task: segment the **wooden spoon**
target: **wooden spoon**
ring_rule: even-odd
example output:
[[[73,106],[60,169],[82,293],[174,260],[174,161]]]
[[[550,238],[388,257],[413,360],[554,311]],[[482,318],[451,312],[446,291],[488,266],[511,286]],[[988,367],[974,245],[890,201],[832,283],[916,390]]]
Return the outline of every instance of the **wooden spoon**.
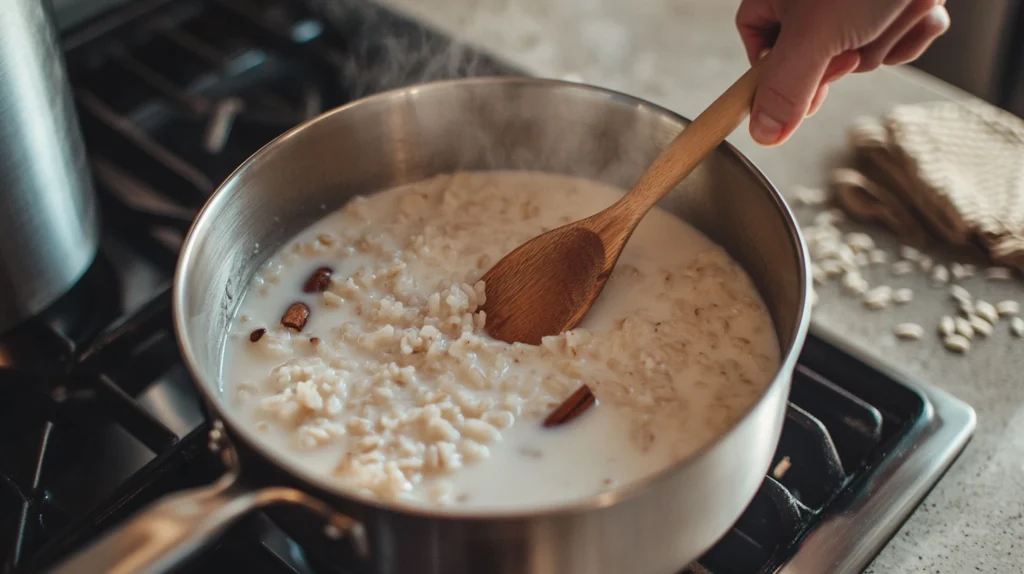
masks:
[[[539,344],[543,336],[555,335],[575,327],[587,313],[603,289],[624,246],[641,219],[662,197],[682,181],[738,127],[749,114],[757,84],[759,66],[755,64],[677,136],[647,170],[629,192],[613,205],[595,215],[552,230],[530,240],[508,254],[484,275],[486,300],[482,307],[486,314],[486,330],[494,338],[508,342]]]

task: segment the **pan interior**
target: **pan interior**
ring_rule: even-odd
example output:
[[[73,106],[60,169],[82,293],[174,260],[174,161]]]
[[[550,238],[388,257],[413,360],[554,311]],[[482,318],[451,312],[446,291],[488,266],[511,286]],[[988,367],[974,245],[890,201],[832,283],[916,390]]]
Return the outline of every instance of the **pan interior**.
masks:
[[[516,79],[485,79],[438,83],[377,95],[326,114],[278,138],[247,161],[220,188],[201,213],[185,244],[175,282],[176,327],[185,356],[202,390],[220,416],[250,444],[272,459],[259,441],[222,406],[220,368],[227,329],[254,271],[294,235],[354,197],[457,170],[530,170],[583,177],[627,189],[686,123],[682,118],[633,98],[584,86],[548,81]],[[807,320],[805,258],[794,220],[771,185],[731,147],[724,145],[659,204],[725,248],[748,272],[772,315],[784,363],[791,363]],[[332,487],[316,477],[306,477],[311,483]]]

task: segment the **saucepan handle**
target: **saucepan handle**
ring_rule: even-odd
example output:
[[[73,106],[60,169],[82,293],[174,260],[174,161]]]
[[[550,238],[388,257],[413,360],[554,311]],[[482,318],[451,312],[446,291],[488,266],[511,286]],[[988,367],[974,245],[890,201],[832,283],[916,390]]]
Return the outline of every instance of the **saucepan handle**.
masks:
[[[296,489],[285,487],[252,488],[239,483],[234,474],[228,474],[212,485],[176,493],[157,501],[94,543],[50,571],[56,574],[155,574],[169,572],[200,550],[216,541],[234,522],[256,509],[275,504],[295,504],[303,506],[325,517],[325,529],[330,536],[348,536],[359,554],[366,555],[365,533],[360,523],[338,513],[322,502]]]

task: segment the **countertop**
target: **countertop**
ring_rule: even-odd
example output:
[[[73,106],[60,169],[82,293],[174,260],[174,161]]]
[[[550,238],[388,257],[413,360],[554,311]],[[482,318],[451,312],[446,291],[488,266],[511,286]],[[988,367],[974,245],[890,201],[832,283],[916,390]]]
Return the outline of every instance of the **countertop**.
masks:
[[[1008,337],[1005,321],[990,340],[979,342],[964,357],[948,353],[932,333],[940,316],[953,311],[945,289],[932,288],[923,275],[892,279],[884,272],[877,277],[890,285],[913,287],[916,298],[911,304],[884,312],[869,312],[857,300],[841,295],[834,285],[820,289],[821,304],[814,311],[814,322],[823,329],[842,333],[856,346],[954,394],[978,410],[978,430],[965,452],[869,568],[874,573],[1021,572],[1024,555],[1024,340]],[[627,92],[693,117],[745,70],[746,61],[732,21],[738,0],[512,0],[386,0],[389,5],[496,54],[536,75],[568,78]],[[743,131],[730,138],[787,195],[798,185],[819,186],[826,180],[829,169],[844,156],[844,129],[858,114],[880,115],[896,104],[968,97],[964,93],[908,67],[846,78],[832,87],[826,105],[784,147],[761,149]],[[1024,284],[1018,281],[995,284],[976,278],[964,283],[975,295],[993,302],[1011,298],[1024,302]],[[919,322],[929,333],[919,342],[897,342],[891,334],[892,326],[903,321]],[[878,242],[894,250],[897,244],[882,229],[869,230]],[[803,222],[814,212],[796,208]],[[948,255],[934,250],[931,255],[942,260]]]

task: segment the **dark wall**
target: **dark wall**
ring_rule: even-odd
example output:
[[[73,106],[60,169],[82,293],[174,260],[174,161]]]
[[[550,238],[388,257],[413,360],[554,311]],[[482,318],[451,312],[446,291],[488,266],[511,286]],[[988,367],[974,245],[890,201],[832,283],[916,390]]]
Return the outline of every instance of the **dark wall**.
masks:
[[[925,71],[989,101],[1010,109],[1019,115],[1024,115],[1024,53],[1024,17],[1023,0],[947,0],[947,8],[951,15],[952,25],[948,33],[937,41],[932,47],[915,65]]]

